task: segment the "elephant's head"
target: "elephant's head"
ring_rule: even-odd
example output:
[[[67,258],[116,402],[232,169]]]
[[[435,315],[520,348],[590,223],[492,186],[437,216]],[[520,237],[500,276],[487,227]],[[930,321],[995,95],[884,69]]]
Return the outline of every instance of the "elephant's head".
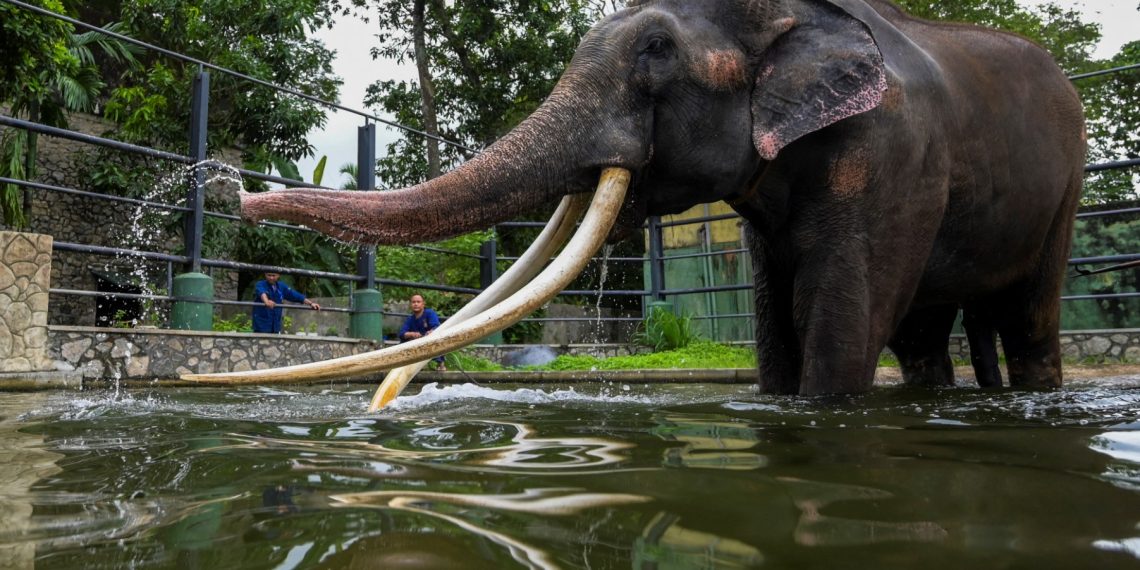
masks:
[[[553,92],[539,109],[483,153],[442,177],[408,189],[382,192],[349,192],[290,190],[243,196],[243,212],[248,219],[279,218],[305,224],[342,239],[383,244],[431,241],[482,228],[556,202],[559,196],[588,191],[604,167],[620,167],[633,172],[633,184],[621,218],[625,224],[640,224],[647,214],[674,214],[696,204],[723,199],[746,189],[767,161],[776,160],[784,147],[803,136],[878,105],[886,85],[883,60],[866,24],[852,15],[870,11],[860,0],[633,0],[627,8],[602,20],[589,31]]]

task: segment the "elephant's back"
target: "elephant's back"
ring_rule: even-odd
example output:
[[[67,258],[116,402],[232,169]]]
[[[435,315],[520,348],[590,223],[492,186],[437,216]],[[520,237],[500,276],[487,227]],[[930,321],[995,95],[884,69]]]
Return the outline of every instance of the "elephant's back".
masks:
[[[1047,51],[1019,35],[972,25],[934,22],[911,17],[880,0],[867,0],[888,20],[938,67],[938,94],[931,97],[928,83],[907,91],[907,99],[931,120],[944,141],[950,167],[945,215],[919,295],[930,294],[934,299],[967,296],[1024,278],[1043,251],[1058,218],[1074,215],[1085,158],[1085,131],[1080,99],[1071,83]]]

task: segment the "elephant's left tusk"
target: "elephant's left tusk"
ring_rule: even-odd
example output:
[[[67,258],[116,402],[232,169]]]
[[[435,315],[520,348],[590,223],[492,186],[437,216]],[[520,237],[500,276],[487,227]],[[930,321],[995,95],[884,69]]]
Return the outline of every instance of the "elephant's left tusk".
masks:
[[[533,281],[501,303],[449,329],[387,349],[325,361],[266,370],[226,373],[181,375],[183,380],[207,383],[278,383],[311,381],[366,374],[423,361],[455,350],[514,324],[555,296],[579,274],[604,241],[620,210],[630,178],[630,171],[619,168],[608,168],[603,171],[595,195],[578,231],[560,255]]]
[[[578,218],[589,202],[587,194],[575,194],[564,198],[544,229],[518,260],[497,280],[438,327],[433,334],[449,329],[491,307],[513,294],[538,274],[547,262],[568,239]],[[424,360],[389,371],[371,400],[368,411],[375,412],[386,405],[401,393],[428,361]]]

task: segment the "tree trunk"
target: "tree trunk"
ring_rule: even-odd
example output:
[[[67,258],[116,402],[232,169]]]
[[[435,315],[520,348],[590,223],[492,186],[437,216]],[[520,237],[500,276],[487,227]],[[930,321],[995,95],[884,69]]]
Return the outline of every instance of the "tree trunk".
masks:
[[[419,79],[424,130],[428,134],[438,137],[439,132],[436,115],[435,97],[426,46],[425,33],[425,0],[415,0],[413,15],[413,28],[414,50]],[[441,175],[441,165],[439,143],[438,139],[426,137],[428,160],[428,178],[433,179]]]

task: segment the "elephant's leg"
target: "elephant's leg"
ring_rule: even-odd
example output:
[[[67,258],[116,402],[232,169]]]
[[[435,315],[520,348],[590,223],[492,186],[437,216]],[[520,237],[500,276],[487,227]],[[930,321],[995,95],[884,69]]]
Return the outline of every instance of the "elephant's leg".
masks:
[[[1002,387],[1002,379],[996,345],[996,326],[992,317],[992,308],[987,305],[967,304],[963,309],[964,316],[963,322],[969,346],[971,361],[978,385],[983,388]]]
[[[758,355],[759,385],[761,393],[784,394],[799,394],[800,372],[800,349],[791,314],[792,299],[790,279],[784,271],[775,270],[772,256],[766,242],[756,237],[750,226],[746,224],[749,247],[753,262],[756,321],[756,338]]]
[[[955,303],[910,310],[901,321],[888,345],[898,358],[904,381],[909,385],[932,386],[948,386],[954,383],[954,370],[948,351],[948,339],[959,309]]]
[[[1003,292],[1004,299],[998,329],[1006,356],[1010,385],[1017,387],[1060,387],[1062,382],[1061,354],[1059,337],[1060,317],[1060,294],[1066,271],[1074,220],[1071,208],[1063,208],[1055,219],[1042,249],[1038,264],[1027,273],[1028,277]],[[1079,191],[1070,190],[1067,194],[1075,201]],[[1075,179],[1072,183],[1079,190],[1080,181]]]
[[[803,367],[800,384],[800,395],[865,392],[872,387],[878,356],[886,341],[885,326],[872,326],[873,306],[872,291],[867,274],[868,260],[849,246],[838,246],[827,256],[807,261],[798,272],[795,285],[794,316],[803,349]],[[891,322],[887,316],[883,322]]]
[[[1039,286],[1024,286],[1019,289],[1025,292],[1020,301],[1012,301],[1019,295],[1011,294],[1011,308],[1007,309],[999,329],[1006,358],[1010,385],[1016,387],[1060,387],[1062,379],[1059,333],[1057,324],[1059,320],[1059,300],[1044,299]]]

